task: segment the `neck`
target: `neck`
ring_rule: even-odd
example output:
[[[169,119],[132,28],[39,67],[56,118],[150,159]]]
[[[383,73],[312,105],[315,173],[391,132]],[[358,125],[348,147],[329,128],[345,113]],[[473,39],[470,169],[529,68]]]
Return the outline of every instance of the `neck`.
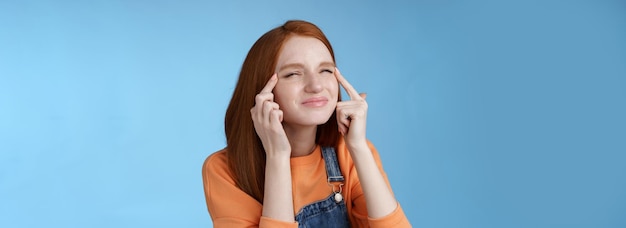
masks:
[[[317,126],[299,126],[285,125],[284,128],[290,144],[291,148],[291,157],[296,157],[308,155],[312,153],[316,146],[315,139],[317,128]]]

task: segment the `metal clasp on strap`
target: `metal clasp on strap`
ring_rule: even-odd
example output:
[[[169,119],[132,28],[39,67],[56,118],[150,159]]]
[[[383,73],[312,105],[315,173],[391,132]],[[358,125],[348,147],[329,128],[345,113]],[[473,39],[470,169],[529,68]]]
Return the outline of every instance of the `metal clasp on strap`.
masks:
[[[331,184],[331,178],[328,178],[328,185],[330,185],[334,194],[334,199],[336,203],[339,203],[343,201],[343,195],[341,194],[342,192],[344,183],[343,182],[339,183],[339,190],[337,191],[335,186],[332,182]]]
[[[334,184],[330,182],[334,182],[332,181],[331,180],[332,177],[330,177],[327,182],[330,187],[331,185],[333,193],[340,193],[342,192],[342,188],[344,184],[343,182],[339,183],[339,191],[336,191],[336,188]]]

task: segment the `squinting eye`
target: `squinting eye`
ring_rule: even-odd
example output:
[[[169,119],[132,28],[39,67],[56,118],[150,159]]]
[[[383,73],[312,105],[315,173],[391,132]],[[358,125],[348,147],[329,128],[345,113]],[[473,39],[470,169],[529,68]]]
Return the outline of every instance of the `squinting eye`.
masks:
[[[331,73],[331,74],[334,72],[328,69],[325,69],[320,72],[322,73]]]
[[[297,73],[290,73],[288,74],[282,77],[287,78],[288,78],[292,76],[297,75]]]

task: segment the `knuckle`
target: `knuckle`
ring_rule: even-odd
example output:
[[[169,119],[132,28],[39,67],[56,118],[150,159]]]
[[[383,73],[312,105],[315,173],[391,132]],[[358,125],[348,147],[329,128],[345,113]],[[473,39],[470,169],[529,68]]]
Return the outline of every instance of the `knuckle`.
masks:
[[[268,109],[269,116],[272,117],[276,116],[277,114],[277,110],[272,108],[269,110]]]
[[[262,96],[263,95],[259,94],[255,96],[255,102],[256,104],[260,104],[263,100]]]

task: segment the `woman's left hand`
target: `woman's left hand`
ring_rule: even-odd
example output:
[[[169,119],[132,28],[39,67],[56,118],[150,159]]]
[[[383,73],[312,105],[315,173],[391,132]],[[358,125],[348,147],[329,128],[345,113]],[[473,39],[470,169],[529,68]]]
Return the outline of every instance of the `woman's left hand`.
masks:
[[[362,145],[367,145],[366,136],[366,124],[368,104],[365,100],[366,94],[364,93],[359,94],[345,78],[341,74],[337,68],[335,68],[335,75],[339,83],[346,91],[350,98],[350,100],[338,102],[336,110],[338,126],[339,126],[339,130],[344,136],[348,148],[353,148]]]
[[[349,96],[351,100],[338,102],[336,110],[339,130],[344,136],[346,145],[353,159],[365,198],[369,218],[380,218],[388,215],[395,211],[398,206],[397,202],[386,180],[378,166],[371,150],[367,144],[365,132],[366,132],[367,103],[365,100],[365,94],[359,94],[347,81],[335,67],[335,74],[338,81],[344,88]]]

